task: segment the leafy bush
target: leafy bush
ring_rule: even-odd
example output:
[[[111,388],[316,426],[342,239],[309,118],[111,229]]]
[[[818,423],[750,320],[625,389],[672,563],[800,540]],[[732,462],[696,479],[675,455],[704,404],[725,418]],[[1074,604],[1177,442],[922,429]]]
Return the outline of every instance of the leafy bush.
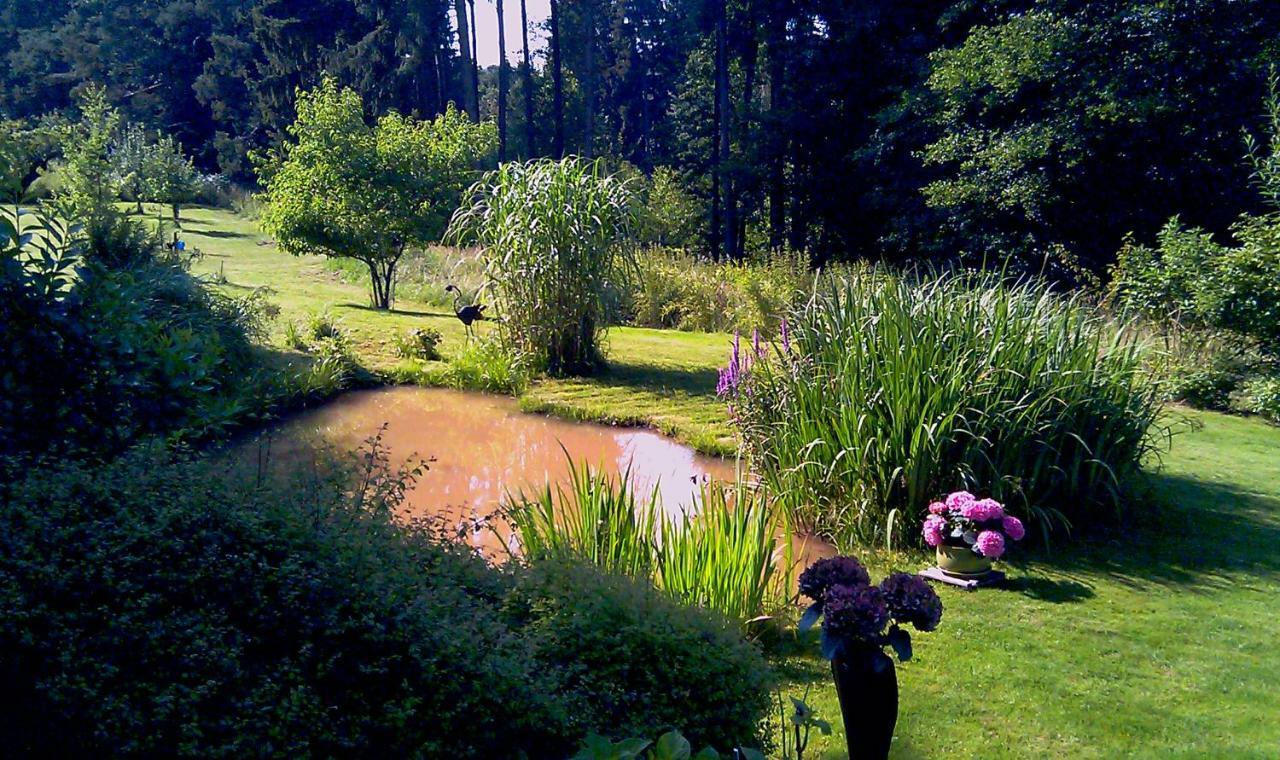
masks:
[[[740,638],[734,625],[714,612],[686,607],[655,592],[643,581],[607,575],[590,566],[538,562],[519,578],[502,606],[509,624],[522,630],[535,652],[535,664],[556,675],[555,693],[563,698],[572,726],[581,733],[604,727],[615,736],[653,735],[676,726],[689,726],[689,740],[700,745],[733,746],[754,744],[760,722],[770,708],[770,672],[760,652]]]
[[[781,320],[789,310],[801,302],[809,283],[807,268],[799,259],[778,256],[755,263],[712,263],[674,252],[654,248],[639,257],[639,271],[629,295],[630,321],[639,326],[709,332],[736,330],[746,332],[757,329],[769,336],[776,335]]]
[[[451,358],[445,381],[447,385],[457,388],[515,395],[522,393],[527,387],[532,375],[531,362],[518,352],[505,344],[493,333],[469,342],[462,351]]]
[[[403,358],[432,361],[440,359],[439,347],[442,337],[438,330],[431,328],[413,328],[408,331],[394,336],[394,341],[397,354]]]
[[[0,717],[0,734],[12,751],[33,755],[226,755],[494,757],[516,748],[550,751],[571,745],[553,699],[555,680],[535,660],[547,651],[528,647],[504,624],[488,599],[504,586],[478,559],[438,543],[424,533],[398,530],[385,518],[397,495],[395,474],[326,464],[306,477],[256,486],[254,477],[225,477],[199,464],[168,464],[144,451],[107,468],[61,465],[42,468],[4,490],[0,519],[0,645],[6,653],[9,706]],[[376,484],[352,491],[348,484],[359,480]]]
[[[1280,376],[1273,375],[1254,377],[1245,383],[1236,397],[1232,399],[1233,408],[1249,413],[1257,414],[1273,422],[1280,423]]]
[[[677,173],[669,167],[657,167],[643,186],[640,211],[638,215],[636,232],[638,241],[644,245],[685,249],[692,249],[699,244],[700,228],[708,214],[697,198],[686,189]]]
[[[443,540],[426,525],[400,526],[390,518],[419,469],[394,469],[376,436],[357,455],[341,460],[322,455],[314,466],[287,476],[268,470],[181,461],[144,446],[105,466],[46,462],[34,468],[0,460],[0,648],[5,652],[9,708],[0,714],[0,737],[13,752],[29,755],[297,756],[566,757],[589,732],[624,730],[652,734],[678,722],[698,722],[706,739],[749,741],[768,701],[768,670],[758,652],[718,615],[676,604],[650,588],[561,563],[494,569],[465,547]]]
[[[1123,514],[1125,488],[1157,441],[1160,389],[1144,375],[1141,348],[1078,300],[1058,297],[1037,284],[1004,285],[993,278],[940,276],[901,277],[882,272],[870,272],[825,284],[775,352],[762,345],[735,351],[720,381],[753,462],[772,494],[796,521],[836,540],[841,547],[914,535],[924,508],[936,494],[967,487],[989,493],[1046,531],[1053,525]]]
[[[1245,218],[1233,228],[1240,245],[1226,246],[1215,242],[1209,234],[1197,229],[1184,229],[1175,217],[1159,232],[1155,249],[1129,242],[1121,251],[1113,273],[1111,292],[1120,306],[1162,321],[1173,320],[1185,326],[1231,331],[1256,341],[1263,350],[1273,355],[1280,353],[1280,221],[1272,217]]]
[[[602,163],[570,158],[559,161],[542,160],[504,164],[471,189],[472,205],[460,208],[451,222],[450,236],[455,242],[474,241],[486,249],[488,277],[501,319],[498,326],[506,343],[551,373],[591,374],[602,364],[598,337],[608,322],[607,297],[625,279],[632,264],[629,241],[633,211],[626,184],[605,174]]]
[[[80,237],[56,220],[7,207],[0,215],[0,336],[10,355],[0,370],[0,455],[39,453],[52,445],[65,453],[111,454],[142,436],[181,429],[199,435],[224,429],[257,401],[256,360],[249,338],[262,332],[270,310],[259,293],[235,299],[205,288],[189,275],[183,263],[157,260],[148,248],[144,257],[96,255],[86,261]]]

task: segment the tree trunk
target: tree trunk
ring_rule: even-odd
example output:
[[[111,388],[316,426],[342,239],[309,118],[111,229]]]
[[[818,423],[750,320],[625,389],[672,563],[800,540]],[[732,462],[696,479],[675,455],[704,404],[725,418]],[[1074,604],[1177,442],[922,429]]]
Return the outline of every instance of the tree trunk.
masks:
[[[552,62],[554,129],[552,152],[556,158],[562,158],[564,154],[564,102],[559,13],[559,0],[550,0],[551,28],[551,38],[550,42]]]
[[[503,0],[496,0],[496,8],[498,25],[499,62],[498,79],[497,120],[499,139],[499,161],[504,162],[507,158],[507,113],[508,79],[505,38]]]
[[[593,156],[595,123],[596,68],[595,64],[596,30],[595,12],[596,0],[586,0],[583,4],[585,33],[583,97],[584,104],[583,155],[589,158]]]
[[[741,55],[743,76],[742,119],[739,128],[744,144],[751,139],[751,131],[756,120],[755,99],[755,91],[759,49],[756,31],[757,25],[756,4],[750,0],[746,1],[745,8],[746,17]],[[739,201],[744,189],[740,186],[730,200],[733,207],[733,215],[735,222],[734,238],[735,243],[730,253],[733,257],[740,260],[745,258],[746,214],[741,213]],[[758,175],[752,171],[750,187],[757,187]]]
[[[526,149],[526,158],[533,158],[537,153],[536,146],[534,116],[535,112],[534,103],[535,93],[530,56],[526,0],[520,0],[523,47],[523,71]]]
[[[785,168],[785,159],[787,151],[787,131],[781,126],[787,123],[786,110],[786,40],[788,19],[781,3],[771,3],[767,32],[766,46],[768,58],[769,100],[767,156],[768,168],[769,242],[771,250],[779,251],[784,247],[786,239],[787,195]]]
[[[473,81],[474,73],[470,43],[469,28],[466,0],[455,0],[455,11],[457,23],[459,50],[462,68],[463,106],[473,122],[478,122],[478,104],[473,97],[475,90]]]
[[[475,104],[476,114],[476,120],[479,121],[479,95],[478,84],[479,76],[477,36],[476,23],[475,0],[468,0],[468,4],[470,8],[471,20],[471,26],[472,74],[472,97]]]
[[[725,197],[732,198],[732,187],[725,175],[729,160],[729,107],[727,45],[727,0],[716,0],[715,15],[714,107],[713,112],[715,124],[713,186],[712,253],[718,260],[734,250],[734,233],[736,229],[732,205],[724,202]]]

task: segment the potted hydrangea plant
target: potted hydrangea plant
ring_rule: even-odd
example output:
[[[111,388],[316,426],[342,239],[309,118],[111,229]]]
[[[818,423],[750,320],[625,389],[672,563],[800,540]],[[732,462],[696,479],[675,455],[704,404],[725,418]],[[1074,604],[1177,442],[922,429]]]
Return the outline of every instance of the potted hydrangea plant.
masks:
[[[980,578],[991,571],[992,562],[1004,554],[1009,542],[1022,540],[1026,530],[1018,518],[1005,513],[1003,506],[992,498],[978,499],[966,490],[950,493],[944,500],[931,503],[928,508],[929,514],[924,521],[922,531],[926,544],[935,548],[938,567],[946,574],[961,578]]]
[[[852,556],[840,556],[815,562],[800,575],[799,591],[813,602],[800,619],[800,631],[807,631],[821,619],[821,649],[831,664],[845,728],[849,757],[854,760],[887,758],[899,709],[895,663],[885,652],[885,646],[891,647],[902,662],[911,659],[912,649],[907,624],[921,631],[931,631],[937,628],[943,612],[941,600],[923,578],[905,573],[890,574],[878,585],[873,585],[865,568]]]

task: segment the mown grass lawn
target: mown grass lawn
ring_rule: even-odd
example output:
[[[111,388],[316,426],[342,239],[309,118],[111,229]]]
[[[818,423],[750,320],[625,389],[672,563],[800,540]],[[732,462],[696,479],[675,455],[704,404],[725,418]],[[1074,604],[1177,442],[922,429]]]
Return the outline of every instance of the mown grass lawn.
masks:
[[[1280,611],[1280,428],[1225,415],[1176,411],[1189,422],[1158,470],[1153,468],[1149,494],[1141,500],[1142,520],[1126,530],[1007,562],[1008,588],[973,593],[940,589],[947,610],[939,632],[916,635],[916,658],[898,669],[902,701],[894,757],[1279,757],[1280,747],[1280,656],[1275,647]],[[599,379],[539,381],[521,400],[523,407],[575,417],[652,424],[708,452],[732,451],[732,439],[723,408],[714,398],[715,369],[725,355],[729,337],[619,327],[609,332],[611,370]],[[312,258],[292,258],[269,245],[250,221],[222,211],[194,208],[184,212],[184,238],[206,253],[195,269],[208,274],[221,272],[231,289],[267,287],[288,321],[327,309],[347,326],[367,367],[389,373],[401,363],[392,350],[392,335],[415,326],[431,326],[443,332],[445,357],[463,346],[463,330],[448,308],[400,300],[391,314],[369,310],[365,293]],[[838,710],[829,675],[812,642],[793,642],[776,659],[790,693],[809,691],[809,701],[838,728],[835,736],[815,738],[811,757],[842,757]],[[876,576],[890,569],[920,569],[923,554],[864,554]]]

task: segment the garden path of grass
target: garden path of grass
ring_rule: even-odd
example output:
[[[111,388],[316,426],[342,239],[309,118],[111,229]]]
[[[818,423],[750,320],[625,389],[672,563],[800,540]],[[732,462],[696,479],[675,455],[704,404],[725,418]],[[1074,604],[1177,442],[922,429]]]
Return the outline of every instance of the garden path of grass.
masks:
[[[899,667],[901,710],[893,757],[1191,757],[1280,758],[1280,658],[1275,645],[1280,617],[1280,428],[1219,414],[1180,412],[1203,426],[1176,437],[1172,451],[1152,478],[1151,517],[1124,533],[1012,561],[1009,588],[971,593],[942,588],[946,614],[938,632],[916,635],[916,659]],[[538,382],[522,400],[523,406],[577,417],[653,424],[708,451],[726,451],[732,444],[723,409],[714,399],[715,368],[726,352],[727,336],[621,328],[610,331],[612,370],[600,379]],[[195,268],[206,273],[222,271],[233,289],[268,285],[286,320],[329,308],[353,333],[362,360],[372,369],[390,371],[400,363],[391,350],[392,334],[425,324],[443,332],[445,356],[462,346],[462,329],[447,308],[401,301],[392,315],[367,310],[365,294],[312,258],[296,259],[264,245],[253,223],[225,212],[192,208],[184,237],[207,254]],[[836,736],[815,738],[810,757],[842,757],[838,709],[828,672],[810,643],[791,646],[792,655],[775,658],[792,694],[811,686],[809,702],[838,727]],[[921,555],[871,555],[873,573],[922,567]]]

